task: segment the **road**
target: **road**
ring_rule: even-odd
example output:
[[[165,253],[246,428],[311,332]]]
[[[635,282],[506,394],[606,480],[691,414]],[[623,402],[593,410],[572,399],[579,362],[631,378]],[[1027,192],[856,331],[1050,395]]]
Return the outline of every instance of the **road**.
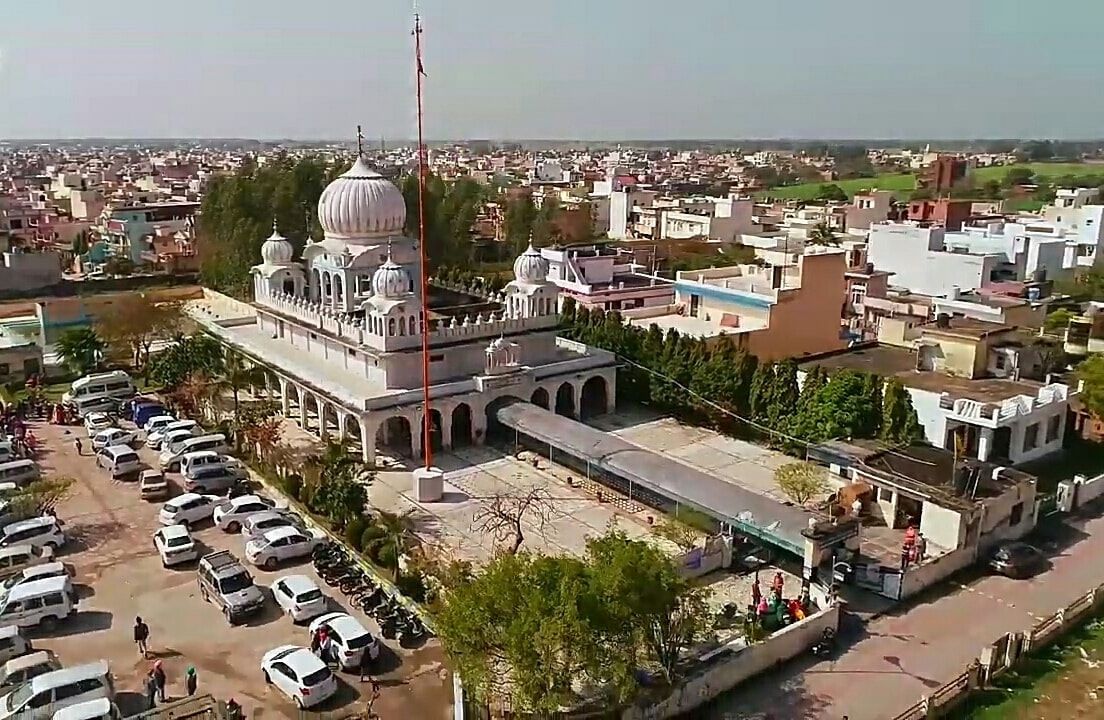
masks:
[[[717,720],[810,720],[817,719],[884,720],[895,717],[931,691],[958,675],[987,645],[1006,632],[1024,630],[1104,582],[1104,518],[1073,519],[1053,528],[1038,542],[1051,556],[1051,568],[1031,580],[1016,581],[996,576],[973,576],[933,590],[907,607],[863,623],[852,620],[840,635],[847,648],[831,661],[798,660],[771,674],[761,676],[719,699],[703,716]]]

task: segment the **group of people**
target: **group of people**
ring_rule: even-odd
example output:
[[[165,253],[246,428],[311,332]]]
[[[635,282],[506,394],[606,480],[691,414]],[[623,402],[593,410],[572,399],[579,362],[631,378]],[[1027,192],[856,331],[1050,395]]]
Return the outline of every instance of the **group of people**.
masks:
[[[905,533],[901,552],[900,569],[903,573],[909,566],[918,564],[924,560],[926,551],[927,542],[922,533],[918,531],[914,524],[910,523]]]
[[[147,673],[145,682],[147,702],[150,709],[154,708],[157,702],[166,703],[166,695],[167,677],[162,660],[156,659]],[[150,654],[148,645],[150,632],[149,627],[139,615],[133,627],[133,638],[139,652],[144,659],[148,658]],[[184,679],[186,695],[190,697],[196,694],[198,686],[198,676],[194,666],[189,665],[186,670]]]
[[[749,615],[762,628],[778,628],[806,618],[811,603],[808,584],[803,584],[799,596],[788,600],[784,599],[784,579],[781,572],[776,572],[770,583],[767,594],[763,593],[757,572],[751,588],[751,603]]]
[[[32,458],[38,445],[37,439],[27,426],[24,406],[20,403],[14,403],[3,407],[0,411],[0,437],[10,438],[13,458]]]

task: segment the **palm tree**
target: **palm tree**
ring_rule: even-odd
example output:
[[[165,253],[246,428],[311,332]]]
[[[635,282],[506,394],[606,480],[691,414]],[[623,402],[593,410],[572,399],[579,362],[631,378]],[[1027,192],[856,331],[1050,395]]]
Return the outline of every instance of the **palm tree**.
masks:
[[[413,510],[402,513],[395,513],[379,510],[372,523],[365,531],[365,541],[362,549],[381,565],[392,570],[392,580],[397,580],[399,575],[399,560],[406,551],[419,543],[415,530],[415,525],[411,517]]]
[[[96,367],[101,359],[105,344],[91,327],[83,327],[68,330],[62,333],[56,342],[56,349],[59,356],[70,369],[83,375]]]
[[[260,384],[264,381],[263,372],[260,367],[247,365],[241,355],[234,353],[227,353],[224,360],[222,371],[215,383],[216,392],[220,393],[227,390],[231,392],[233,400],[233,412],[236,419],[239,409],[239,394],[241,390]]]

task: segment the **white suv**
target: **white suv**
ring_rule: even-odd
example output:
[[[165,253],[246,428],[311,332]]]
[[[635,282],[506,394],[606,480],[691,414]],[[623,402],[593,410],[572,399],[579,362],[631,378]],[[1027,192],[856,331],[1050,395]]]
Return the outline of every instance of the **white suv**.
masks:
[[[56,550],[65,544],[66,538],[59,525],[59,521],[55,517],[47,515],[13,523],[4,528],[0,537],[0,546],[4,547],[16,545],[48,546]]]

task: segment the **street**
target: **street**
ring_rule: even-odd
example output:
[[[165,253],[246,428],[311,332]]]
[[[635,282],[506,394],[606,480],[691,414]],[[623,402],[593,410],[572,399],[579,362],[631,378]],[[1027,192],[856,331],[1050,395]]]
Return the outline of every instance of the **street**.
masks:
[[[704,716],[718,720],[811,720],[815,719],[886,720],[894,717],[961,672],[983,647],[1009,631],[1023,631],[1104,581],[1104,517],[1084,519],[1075,518],[1035,541],[1051,556],[1052,568],[1033,579],[1019,581],[997,576],[970,574],[936,587],[902,609],[873,619],[863,627],[854,617],[841,631],[842,648],[833,661],[796,660],[774,673],[758,677],[710,705]]]

